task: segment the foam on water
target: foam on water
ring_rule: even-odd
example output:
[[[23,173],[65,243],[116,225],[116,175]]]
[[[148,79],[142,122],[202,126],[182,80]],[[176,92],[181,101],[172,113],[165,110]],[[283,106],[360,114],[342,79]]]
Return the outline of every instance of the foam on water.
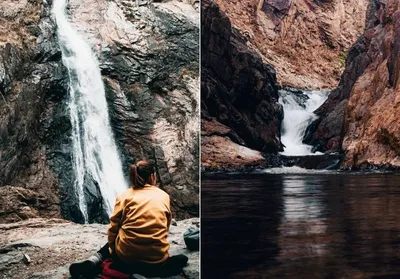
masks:
[[[279,174],[317,174],[330,173],[334,173],[337,171],[327,170],[305,169],[297,166],[293,166],[291,167],[286,167],[272,168],[259,170],[253,171],[256,173],[260,173]]]
[[[296,100],[295,93],[290,92],[283,89],[279,91],[279,103],[283,105],[284,113],[284,118],[282,122],[281,139],[282,143],[285,145],[284,152],[280,153],[283,155],[292,156],[317,155],[322,153],[311,153],[312,146],[307,145],[302,143],[308,125],[313,121],[317,119],[317,116],[313,113],[317,108],[323,104],[329,95],[329,91],[303,91],[303,94],[309,98],[304,102],[303,106]]]

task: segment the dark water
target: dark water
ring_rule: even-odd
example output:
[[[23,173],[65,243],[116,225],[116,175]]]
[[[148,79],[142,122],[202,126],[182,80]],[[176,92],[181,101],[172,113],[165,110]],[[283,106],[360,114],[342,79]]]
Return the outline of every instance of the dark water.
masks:
[[[400,175],[392,174],[264,174],[242,175],[217,175],[202,179],[202,267],[202,278],[371,278],[400,278]]]

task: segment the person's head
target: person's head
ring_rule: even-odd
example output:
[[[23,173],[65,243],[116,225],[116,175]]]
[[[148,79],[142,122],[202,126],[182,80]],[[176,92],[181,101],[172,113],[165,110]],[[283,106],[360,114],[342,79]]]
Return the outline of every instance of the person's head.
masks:
[[[155,168],[154,164],[143,160],[144,161],[140,161],[135,164],[131,165],[129,171],[129,177],[131,185],[133,188],[138,189],[142,188],[146,185],[144,184],[156,185],[156,179]]]

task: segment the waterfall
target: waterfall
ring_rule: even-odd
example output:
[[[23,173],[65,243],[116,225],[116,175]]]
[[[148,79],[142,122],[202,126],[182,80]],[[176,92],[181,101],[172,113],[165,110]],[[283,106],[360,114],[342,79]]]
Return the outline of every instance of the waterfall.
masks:
[[[87,205],[84,194],[85,177],[93,180],[99,186],[106,209],[109,215],[111,214],[117,195],[128,187],[123,175],[121,163],[111,129],[104,87],[97,59],[92,53],[88,44],[81,38],[68,21],[66,14],[66,0],[54,0],[52,12],[56,19],[58,36],[62,54],[62,60],[69,73],[69,102],[68,106],[72,125],[73,157],[72,161],[75,174],[75,189],[79,198],[79,207],[87,223],[88,219]]]
[[[328,91],[304,91],[287,89],[279,90],[279,103],[283,105],[284,113],[284,118],[282,123],[281,140],[285,147],[281,155],[296,156],[311,155],[316,154],[311,152],[312,146],[307,145],[302,143],[308,125],[318,117],[314,113],[314,111],[325,102],[330,92]]]

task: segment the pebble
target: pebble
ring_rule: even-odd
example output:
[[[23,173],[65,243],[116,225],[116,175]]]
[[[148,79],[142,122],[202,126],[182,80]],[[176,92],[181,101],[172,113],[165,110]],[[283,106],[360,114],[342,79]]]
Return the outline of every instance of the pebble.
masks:
[[[26,254],[23,254],[23,260],[25,264],[29,265],[31,261],[30,257]]]

